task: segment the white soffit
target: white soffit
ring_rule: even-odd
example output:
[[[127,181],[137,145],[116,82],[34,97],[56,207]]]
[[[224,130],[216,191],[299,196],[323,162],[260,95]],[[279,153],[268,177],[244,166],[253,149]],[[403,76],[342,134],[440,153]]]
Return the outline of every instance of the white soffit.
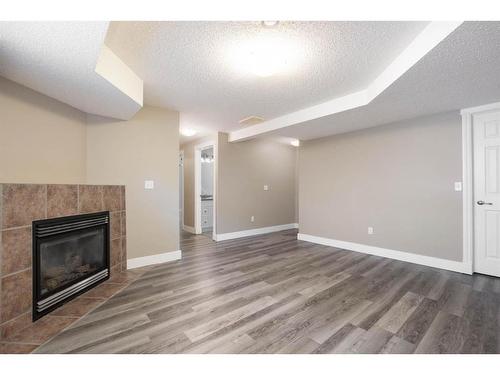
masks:
[[[466,21],[435,48],[427,54],[402,76],[367,105],[279,129],[266,134],[270,136],[283,136],[296,138],[304,141],[363,129],[433,114],[452,111],[457,116],[457,124],[460,124],[459,109],[467,108],[500,101],[500,48],[500,22],[476,22]]]
[[[375,80],[364,89],[351,94],[336,98],[332,100],[287,114],[259,124],[230,132],[229,137],[229,142],[240,141],[268,133],[274,133],[281,134],[286,133],[286,128],[303,124],[307,127],[309,122],[354,109],[365,106],[371,102],[434,48],[460,26],[463,22],[430,22],[421,32],[389,65]],[[302,135],[301,139],[308,139]]]
[[[65,103],[86,113],[126,120],[131,118],[142,106],[142,80],[108,48],[104,44],[109,22],[0,22],[0,75],[6,78]]]

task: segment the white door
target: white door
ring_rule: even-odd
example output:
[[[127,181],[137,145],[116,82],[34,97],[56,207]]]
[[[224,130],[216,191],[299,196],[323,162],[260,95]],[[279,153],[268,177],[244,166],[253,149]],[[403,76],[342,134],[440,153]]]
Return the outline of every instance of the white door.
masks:
[[[473,115],[472,121],[474,146],[474,246],[474,272],[486,274],[500,277],[500,111],[492,111]]]

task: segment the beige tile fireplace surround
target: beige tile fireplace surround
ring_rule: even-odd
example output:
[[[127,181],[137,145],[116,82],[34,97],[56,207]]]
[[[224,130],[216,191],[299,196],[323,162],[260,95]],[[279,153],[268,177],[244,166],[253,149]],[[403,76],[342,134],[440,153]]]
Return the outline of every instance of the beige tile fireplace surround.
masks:
[[[130,279],[126,272],[126,228],[125,187],[120,185],[68,185],[34,184],[0,184],[0,352],[28,352],[66,327],[124,287]],[[110,257],[111,275],[110,280],[85,293],[33,323],[31,315],[32,305],[32,240],[31,225],[34,220],[60,217],[101,211],[110,211],[111,252]]]

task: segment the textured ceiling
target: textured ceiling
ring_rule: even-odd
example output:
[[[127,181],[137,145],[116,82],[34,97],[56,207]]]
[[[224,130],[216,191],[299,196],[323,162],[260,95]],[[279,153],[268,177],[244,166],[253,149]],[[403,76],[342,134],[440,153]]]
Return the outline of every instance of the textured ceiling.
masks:
[[[366,106],[284,128],[268,134],[293,137],[305,140],[352,131],[419,116],[471,107],[500,101],[500,22],[465,22],[456,30],[423,58],[387,89]]]
[[[87,112],[121,119],[133,115],[141,106],[119,89],[112,79],[104,79],[96,73],[96,65],[104,43],[126,64],[123,70],[144,80],[144,100],[146,104],[176,109],[181,112],[181,124],[201,130],[200,135],[213,131],[233,131],[241,128],[237,120],[252,115],[261,116],[267,120],[353,93],[367,86],[428,27],[428,22],[281,22],[274,28],[263,28],[259,22],[111,22],[0,22],[0,75]],[[294,137],[305,140],[355,130],[422,115],[500,101],[500,22],[466,22],[449,35],[367,105],[283,128],[266,134],[271,136]],[[278,37],[291,43],[296,53],[296,60],[281,74],[265,78],[238,69],[232,64],[234,51],[249,40],[263,35]],[[111,64],[108,70],[115,74]]]
[[[109,22],[0,22],[0,75],[72,106],[85,112],[111,117],[127,119],[140,109],[142,103],[138,103],[112,84],[112,80],[106,79],[95,71],[108,29]]]
[[[182,125],[201,129],[230,131],[241,128],[237,121],[253,114],[268,119],[356,91],[364,87],[382,72],[386,67],[417,35],[426,26],[428,22],[282,22],[273,28],[265,28],[258,22],[112,22],[105,43],[144,80],[145,92],[144,100],[146,104],[180,110]],[[298,52],[295,64],[285,73],[265,78],[237,70],[232,64],[231,54],[243,43],[262,36],[281,38],[291,43]]]

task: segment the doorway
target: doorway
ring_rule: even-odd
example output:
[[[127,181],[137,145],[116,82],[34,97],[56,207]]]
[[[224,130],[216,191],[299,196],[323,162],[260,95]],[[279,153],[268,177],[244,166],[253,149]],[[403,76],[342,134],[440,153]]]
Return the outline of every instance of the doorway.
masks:
[[[203,234],[215,239],[216,217],[216,147],[214,141],[196,145],[194,154],[195,168],[195,230],[196,234]]]
[[[464,237],[468,242],[464,241],[464,246],[468,251],[467,257],[471,263],[471,271],[492,276],[500,277],[500,103],[461,111],[464,118],[463,129],[464,143],[464,186],[470,186],[470,191],[464,191]],[[468,143],[469,149],[465,149]]]

